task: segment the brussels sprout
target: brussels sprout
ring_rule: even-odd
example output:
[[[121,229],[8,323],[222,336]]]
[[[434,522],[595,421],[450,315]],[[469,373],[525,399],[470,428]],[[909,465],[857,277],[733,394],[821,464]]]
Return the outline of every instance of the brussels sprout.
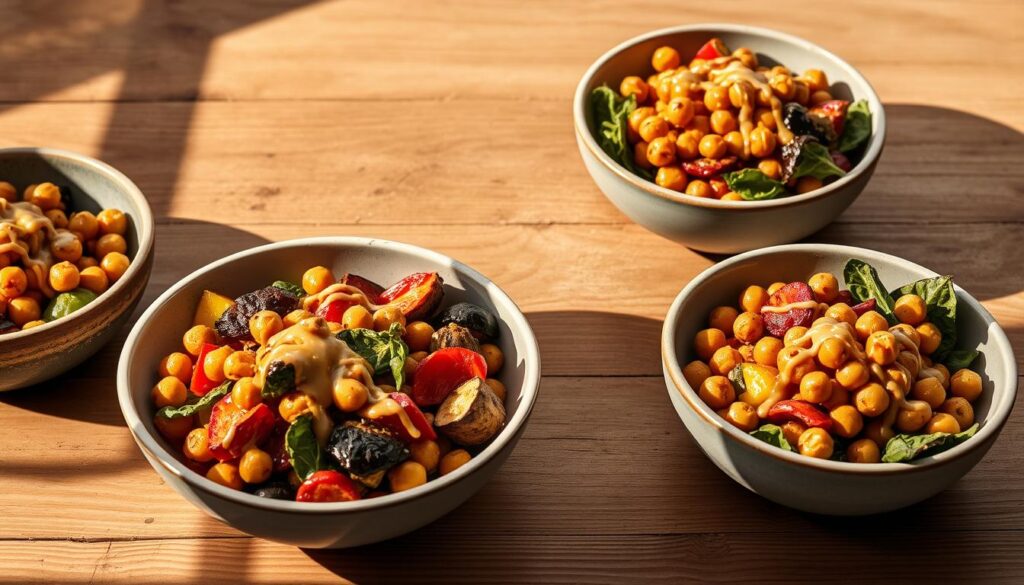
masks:
[[[496,338],[499,334],[497,318],[489,310],[474,304],[464,302],[455,304],[444,310],[439,317],[440,325],[456,324],[466,328],[479,340]]]
[[[80,309],[96,299],[96,294],[86,289],[76,289],[72,291],[59,294],[52,299],[44,311],[43,319],[48,322],[55,320],[70,314]]]

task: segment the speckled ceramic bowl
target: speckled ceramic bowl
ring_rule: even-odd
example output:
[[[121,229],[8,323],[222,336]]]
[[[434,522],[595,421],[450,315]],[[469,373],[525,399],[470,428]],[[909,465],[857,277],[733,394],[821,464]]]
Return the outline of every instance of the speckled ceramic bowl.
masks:
[[[97,212],[105,208],[116,208],[125,212],[129,221],[126,237],[131,264],[125,275],[90,304],[68,316],[29,330],[0,335],[0,392],[22,388],[48,380],[76,366],[97,352],[125,323],[142,296],[151,272],[154,241],[154,223],[148,202],[135,184],[119,171],[102,162],[80,154],[50,148],[0,148],[0,180],[7,181],[21,189],[30,184],[47,181],[70,187],[74,209]]]
[[[509,456],[522,433],[540,389],[540,356],[536,339],[524,315],[501,289],[475,270],[444,255],[407,244],[354,237],[331,237],[287,241],[254,248],[219,260],[191,274],[160,296],[139,320],[130,333],[121,356],[117,376],[119,402],[129,428],[144,455],[161,477],[185,498],[214,517],[249,534],[292,545],[316,548],[341,548],[361,545],[396,537],[432,522],[467,500],[491,478]],[[331,267],[336,275],[349,271],[389,283],[414,272],[437,271],[445,281],[445,304],[467,301],[492,309],[500,321],[499,345],[505,354],[505,364],[500,376],[507,388],[506,409],[509,417],[505,428],[476,457],[456,471],[407,491],[355,502],[313,504],[266,499],[221,486],[192,471],[178,460],[182,445],[170,445],[155,431],[150,391],[156,380],[156,368],[160,358],[180,348],[182,334],[191,326],[195,306],[204,288],[235,297],[279,279],[299,280],[306,269],[316,265]]]
[[[977,348],[982,354],[972,368],[982,374],[984,392],[975,405],[976,420],[982,423],[977,435],[950,450],[905,464],[858,464],[815,459],[779,449],[752,437],[722,419],[698,397],[697,390],[687,385],[680,366],[693,359],[692,341],[697,331],[704,328],[711,309],[737,297],[751,283],[804,280],[818,271],[840,274],[847,259],[859,258],[875,266],[882,281],[894,287],[936,274],[928,269],[896,257],[867,249],[832,245],[799,244],[773,247],[745,253],[713,266],[691,281],[678,295],[668,311],[662,334],[662,356],[664,373],[670,399],[687,430],[709,458],[732,479],[752,491],[781,504],[809,512],[833,515],[862,515],[898,509],[929,498],[955,483],[980,461],[1000,433],[1014,405],[1018,382],[1016,362],[1007,336],[984,307],[964,290],[956,287],[959,347]]]
[[[694,249],[715,253],[732,253],[798,240],[823,228],[843,212],[864,189],[882,152],[886,132],[885,113],[881,102],[868,81],[851,66],[826,50],[805,40],[772,30],[732,24],[696,24],[654,31],[627,41],[605,53],[586,71],[577,88],[573,106],[574,124],[578,146],[585,165],[597,185],[613,204],[634,221],[652,231]],[[821,189],[809,193],[764,201],[723,201],[687,195],[661,187],[634,174],[617,163],[602,150],[596,139],[589,98],[593,89],[605,84],[617,89],[623,77],[649,72],[651,55],[658,46],[670,45],[685,55],[692,55],[711,37],[719,37],[731,48],[748,47],[757,54],[762,63],[778,62],[796,72],[816,67],[826,72],[836,98],[868,100],[872,114],[873,131],[863,158],[847,175]]]

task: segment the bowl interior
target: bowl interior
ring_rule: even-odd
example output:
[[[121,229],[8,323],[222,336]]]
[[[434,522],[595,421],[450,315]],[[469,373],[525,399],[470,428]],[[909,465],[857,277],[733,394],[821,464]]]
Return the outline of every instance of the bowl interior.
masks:
[[[355,273],[386,286],[414,272],[437,271],[444,280],[445,295],[443,306],[462,301],[475,303],[493,310],[500,322],[499,344],[505,356],[505,364],[499,376],[507,388],[506,407],[509,421],[501,432],[466,468],[468,472],[499,449],[525,420],[534,401],[540,376],[535,338],[524,317],[514,304],[497,286],[466,266],[438,254],[412,246],[388,241],[357,238],[317,238],[268,245],[228,257],[198,271],[165,293],[142,317],[130,336],[120,363],[119,386],[127,381],[127,389],[120,388],[123,409],[137,437],[139,432],[132,423],[132,416],[137,417],[144,432],[139,438],[158,445],[155,454],[191,481],[213,483],[185,468],[177,459],[181,445],[171,445],[160,436],[152,422],[154,410],[149,391],[157,380],[156,367],[162,357],[173,351],[181,351],[182,335],[192,324],[194,309],[203,290],[208,289],[232,297],[266,286],[276,280],[299,282],[304,271],[312,266],[321,265],[331,268],[334,274]],[[412,490],[366,501],[375,502],[414,493],[458,475],[457,471]],[[265,505],[268,500],[244,495]],[[295,503],[275,502],[268,505]]]
[[[862,259],[876,268],[882,281],[890,290],[922,278],[937,276],[934,272],[910,262],[879,252],[846,246],[792,245],[766,249],[741,255],[711,268],[692,282],[681,294],[673,308],[674,321],[666,322],[665,360],[692,400],[708,417],[721,422],[729,434],[741,439],[757,442],[724,421],[700,400],[682,377],[680,366],[696,358],[691,344],[697,331],[706,327],[707,316],[714,307],[725,304],[736,305],[743,289],[752,283],[766,287],[774,281],[788,282],[805,279],[817,272],[831,272],[837,276],[843,289],[842,269],[849,258]],[[984,392],[975,404],[976,420],[983,423],[978,436],[996,431],[1010,413],[1016,393],[1016,366],[1006,335],[983,307],[962,289],[957,288],[958,348],[976,348],[982,353],[972,368],[982,375]],[[971,440],[953,449],[915,462],[919,464],[931,460],[941,460],[955,456],[958,450],[971,447]],[[856,466],[852,464],[840,464],[858,469],[901,465]]]

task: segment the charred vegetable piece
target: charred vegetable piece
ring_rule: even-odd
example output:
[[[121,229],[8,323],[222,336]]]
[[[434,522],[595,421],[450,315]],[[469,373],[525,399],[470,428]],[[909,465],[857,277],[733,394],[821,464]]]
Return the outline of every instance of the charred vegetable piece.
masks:
[[[362,409],[359,414],[376,425],[386,428],[405,443],[411,443],[421,440],[435,440],[437,436],[433,427],[409,396],[400,392],[389,393],[388,398]],[[411,430],[408,425],[412,426]]]
[[[482,355],[467,349],[450,347],[436,351],[420,362],[415,373],[411,396],[418,406],[430,406],[442,403],[450,392],[466,381],[475,377],[486,378],[487,372],[487,365]]]
[[[193,370],[192,378],[190,384],[190,391],[197,396],[203,396],[212,389],[218,386],[218,383],[212,380],[207,377],[202,366],[208,353],[219,348],[216,344],[204,343],[201,348],[196,360],[197,365]]]
[[[350,273],[346,273],[338,282],[352,286],[360,290],[366,296],[370,303],[375,304],[382,304],[381,295],[386,291],[382,286],[366,278]]]
[[[831,124],[820,118],[812,118],[805,107],[793,102],[784,105],[783,122],[787,128],[795,134],[798,138],[802,136],[809,136],[825,144],[830,143],[830,136]]]
[[[292,468],[290,455],[287,449],[286,440],[287,433],[291,425],[283,419],[278,418],[272,431],[265,442],[264,450],[270,454],[272,459],[274,472],[286,472]]]
[[[252,492],[254,496],[265,498],[283,500],[293,500],[295,496],[291,486],[283,482],[275,482],[259,487]]]
[[[811,135],[798,135],[789,144],[783,145],[781,150],[782,168],[782,172],[781,181],[786,182],[795,174],[804,145],[809,142],[814,142],[818,139]]]
[[[809,428],[821,428],[830,432],[832,425],[832,421],[829,415],[813,404],[802,400],[784,400],[775,404],[769,409],[766,420],[776,424],[780,424],[790,421],[800,422]]]
[[[718,160],[707,158],[703,158],[692,161],[687,161],[682,163],[682,167],[688,175],[704,179],[721,174],[734,166],[738,160],[737,157],[725,157]]]
[[[299,299],[283,289],[272,286],[267,287],[242,295],[235,300],[235,305],[224,312],[215,324],[215,328],[222,338],[231,343],[239,343],[253,340],[249,330],[249,319],[256,313],[263,310],[273,311],[283,316],[299,307]]]
[[[297,386],[295,365],[281,361],[273,361],[267,367],[264,385],[261,391],[261,395],[265,398],[275,398],[294,391]]]
[[[729,377],[737,391],[738,400],[757,407],[769,397],[777,379],[777,369],[754,363],[743,363],[738,365],[729,373]]]
[[[483,444],[492,438],[500,431],[506,420],[506,412],[501,401],[481,378],[477,377],[467,381],[451,392],[438,409],[435,418],[435,424],[442,433],[457,443],[467,446],[473,446]]]
[[[0,334],[9,332],[18,331],[19,327],[14,323],[8,320],[4,319],[0,319]]]
[[[275,423],[274,415],[266,404],[262,403],[249,410],[244,410],[231,403],[231,396],[227,395],[213,407],[207,432],[210,452],[220,461],[228,461],[239,457],[251,446],[261,442],[273,430]]]
[[[403,443],[384,430],[364,423],[350,421],[334,429],[328,441],[326,450],[344,469],[356,476],[368,476],[388,469],[409,457],[410,453]]]
[[[341,323],[345,312],[357,303],[345,300],[337,300],[327,304],[322,304],[318,306],[315,312],[316,316],[320,317],[329,322],[337,323]]]
[[[877,305],[876,299],[869,299],[863,302],[852,306],[851,308],[856,315],[858,316],[862,315],[867,312],[874,310]]]
[[[844,172],[849,172],[853,167],[852,162],[843,153],[833,150],[828,152],[834,164]]]
[[[491,311],[471,303],[464,302],[454,304],[443,311],[439,318],[439,324],[444,325],[455,324],[467,329],[479,340],[498,338],[499,332],[497,319]]]
[[[399,308],[409,321],[426,320],[433,314],[443,298],[443,279],[436,273],[416,273],[406,277],[379,295],[379,299],[384,303]]]
[[[835,302],[841,302],[851,306],[855,304],[852,293],[848,290],[844,289],[839,291]]]
[[[331,470],[317,471],[301,484],[296,495],[296,501],[303,502],[334,502],[353,501],[361,499],[359,488],[350,478],[339,472]]]
[[[712,38],[699,49],[695,55],[696,59],[711,60],[731,54],[729,50],[721,39],[717,38]]]
[[[449,324],[436,330],[432,336],[430,348],[431,352],[450,347],[461,347],[481,354],[481,348],[479,343],[470,330],[460,325],[453,323]]]
[[[840,136],[843,132],[845,123],[846,115],[850,102],[845,100],[829,100],[811,108],[807,113],[811,116],[818,116],[826,119],[830,122],[833,133],[833,138]]]
[[[234,300],[209,290],[204,290],[197,305],[194,315],[193,321],[193,325],[204,325],[213,328],[217,320],[229,309],[236,304]]]
[[[789,329],[796,326],[809,326],[813,320],[814,308],[792,308],[784,312],[775,312],[762,308],[761,315],[765,326],[772,335],[782,338]],[[793,282],[786,285],[770,296],[768,304],[773,307],[779,307],[794,303],[813,301],[813,292],[805,282]]]

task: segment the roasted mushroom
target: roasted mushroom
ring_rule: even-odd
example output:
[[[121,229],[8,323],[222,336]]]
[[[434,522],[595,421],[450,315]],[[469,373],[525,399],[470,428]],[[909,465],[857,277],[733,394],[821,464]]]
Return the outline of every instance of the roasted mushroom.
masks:
[[[497,318],[487,309],[471,303],[464,302],[452,305],[443,311],[439,317],[439,322],[442,326],[452,323],[465,327],[479,340],[492,339],[498,337],[499,332]]]
[[[461,347],[481,354],[481,348],[479,343],[470,330],[455,323],[449,323],[449,324],[436,330],[432,336],[431,340],[430,349],[431,353],[443,348],[454,347]]]
[[[465,382],[449,394],[436,413],[434,423],[438,430],[457,443],[467,446],[481,445],[492,438],[500,431],[506,420],[506,411],[502,403],[483,379],[478,377]]]
[[[357,480],[371,487],[374,481],[379,484],[383,472],[409,457],[410,453],[404,444],[384,430],[361,422],[349,421],[335,428],[328,441],[326,451],[347,471]]]
[[[239,344],[253,339],[249,329],[249,320],[255,313],[265,310],[273,311],[283,316],[296,309],[299,304],[299,299],[288,292],[273,286],[268,286],[261,289],[242,295],[235,300],[235,305],[225,310],[215,324],[216,331],[226,342]]]

